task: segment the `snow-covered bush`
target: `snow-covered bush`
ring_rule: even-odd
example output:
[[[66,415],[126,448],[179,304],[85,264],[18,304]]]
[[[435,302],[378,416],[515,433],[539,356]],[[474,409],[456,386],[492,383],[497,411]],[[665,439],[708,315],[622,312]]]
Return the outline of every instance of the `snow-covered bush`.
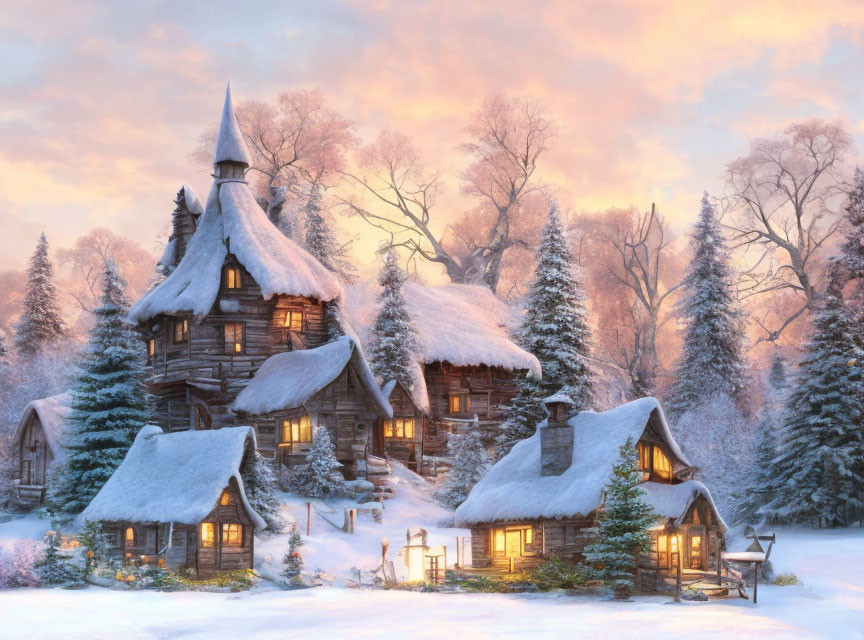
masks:
[[[585,585],[590,579],[590,571],[585,568],[563,560],[557,557],[553,558],[539,566],[531,572],[528,579],[541,590],[566,589],[574,589]]]
[[[254,511],[262,517],[267,524],[267,530],[260,532],[273,534],[281,533],[285,525],[285,521],[281,513],[281,503],[275,494],[279,489],[278,479],[270,463],[258,451],[253,451],[248,454],[243,466],[242,479],[246,496]]]
[[[296,529],[292,532],[289,538],[289,547],[283,559],[284,570],[280,574],[286,578],[288,585],[295,588],[303,586],[301,579],[301,574],[303,567],[303,561],[299,549],[303,544],[302,538]]]
[[[43,586],[59,586],[65,588],[75,588],[84,586],[86,582],[86,577],[83,571],[75,562],[72,557],[61,549],[62,537],[59,532],[47,531],[44,540],[46,546],[44,555],[34,563],[34,568]]]
[[[0,546],[0,589],[40,586],[40,579],[34,567],[38,553],[38,546],[35,541],[25,540],[18,540],[13,546]]]
[[[448,476],[436,494],[437,499],[444,505],[451,509],[455,509],[466,500],[471,490],[487,472],[490,466],[490,461],[486,450],[481,441],[481,434],[476,429],[464,434],[451,434],[448,439],[447,450],[452,462],[452,467]]]
[[[633,593],[638,554],[649,550],[651,539],[649,529],[658,519],[652,508],[643,498],[647,495],[639,486],[642,482],[642,473],[639,467],[638,452],[630,440],[620,449],[620,454],[609,482],[605,487],[606,499],[598,517],[599,534],[597,541],[585,548],[585,556],[588,561],[599,565],[599,576],[607,587],[612,589],[616,599],[627,599]]]
[[[316,426],[313,431],[313,446],[305,458],[306,462],[285,471],[285,486],[286,490],[305,496],[319,498],[335,496],[342,492],[342,481],[338,470],[341,464],[336,460],[328,429],[322,426]]]

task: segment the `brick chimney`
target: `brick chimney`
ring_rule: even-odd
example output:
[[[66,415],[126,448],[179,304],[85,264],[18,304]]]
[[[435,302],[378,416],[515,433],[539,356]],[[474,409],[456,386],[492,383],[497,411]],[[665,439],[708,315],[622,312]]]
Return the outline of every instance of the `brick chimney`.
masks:
[[[574,439],[574,428],[568,421],[573,402],[569,397],[562,393],[558,393],[544,400],[549,416],[546,424],[541,427],[541,476],[561,475],[568,469],[572,462]]]

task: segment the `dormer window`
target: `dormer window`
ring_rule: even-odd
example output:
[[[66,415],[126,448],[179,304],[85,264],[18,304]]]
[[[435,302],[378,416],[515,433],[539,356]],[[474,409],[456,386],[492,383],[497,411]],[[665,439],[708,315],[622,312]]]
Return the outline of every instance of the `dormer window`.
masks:
[[[301,332],[303,327],[303,313],[302,309],[288,309],[286,313],[284,324],[290,331],[297,332]]]
[[[188,319],[174,321],[173,328],[173,344],[182,344],[188,342],[189,338],[189,323]]]
[[[231,494],[227,491],[223,491],[220,498],[219,504],[222,506],[227,506],[233,504],[233,498]]]
[[[673,470],[671,462],[659,445],[641,442],[638,445],[640,470],[641,469],[643,473],[643,480],[648,481],[652,475],[664,480],[671,481],[673,477]]]
[[[233,290],[240,289],[242,286],[242,277],[240,268],[237,266],[227,266],[225,269],[224,285],[226,289]]]

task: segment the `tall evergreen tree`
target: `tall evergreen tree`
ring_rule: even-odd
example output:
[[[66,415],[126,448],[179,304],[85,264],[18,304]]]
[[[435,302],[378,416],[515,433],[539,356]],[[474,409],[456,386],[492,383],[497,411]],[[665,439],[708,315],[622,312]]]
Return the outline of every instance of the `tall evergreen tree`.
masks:
[[[740,315],[732,289],[732,276],[727,249],[713,208],[706,192],[702,199],[700,216],[691,239],[693,255],[683,282],[685,291],[680,306],[680,311],[686,323],[683,339],[682,355],[677,365],[676,382],[672,388],[666,403],[668,412],[674,417],[679,417],[686,411],[699,405],[709,395],[726,395],[737,401],[744,390],[746,369],[742,352]]]
[[[28,355],[39,353],[42,349],[55,343],[63,336],[64,329],[57,301],[57,293],[53,281],[53,267],[48,257],[48,243],[44,231],[40,236],[36,249],[29,262],[24,302],[24,310],[21,317],[15,326],[15,346],[20,353]]]
[[[408,390],[412,390],[414,385],[410,370],[416,366],[417,350],[415,333],[407,313],[403,290],[407,275],[398,265],[395,251],[390,250],[377,280],[382,288],[377,298],[378,310],[374,329],[375,340],[370,353],[370,368],[380,381],[397,380]]]
[[[780,353],[775,353],[769,372],[765,397],[760,418],[755,427],[755,441],[754,470],[747,474],[744,485],[735,497],[736,503],[735,521],[744,524],[754,524],[761,518],[760,509],[772,499],[776,484],[774,462],[778,452],[778,438],[783,415],[783,409],[788,387],[785,362]]]
[[[864,406],[864,381],[861,376],[864,353],[854,340],[855,329],[843,300],[841,271],[836,264],[831,270],[828,286],[813,316],[813,332],[799,367],[798,383],[789,396],[784,416],[783,441],[773,469],[777,489],[775,498],[761,510],[764,515],[779,521],[836,526],[847,524],[857,511],[859,515],[864,507],[864,424],[861,417]]]
[[[52,500],[61,519],[81,512],[122,462],[136,435],[147,419],[143,387],[140,381],[144,364],[140,337],[126,319],[129,305],[125,295],[126,284],[113,263],[108,262],[103,275],[101,306],[95,310],[96,324],[91,332],[86,356],[73,388],[72,434],[68,444],[69,454],[61,481]]]
[[[316,426],[313,430],[313,445],[306,456],[304,464],[297,465],[290,469],[286,479],[286,489],[305,496],[319,498],[337,495],[342,489],[338,471],[340,464],[335,457],[333,447],[328,429],[323,426]]]
[[[304,209],[305,229],[304,245],[308,252],[318,259],[324,267],[338,276],[344,281],[350,281],[354,279],[354,267],[346,257],[344,249],[339,243],[326,217],[322,207],[322,197],[319,188],[316,184],[312,189]]]
[[[610,480],[605,489],[606,499],[598,517],[599,532],[597,541],[585,548],[585,556],[587,560],[600,566],[600,576],[605,584],[612,589],[617,599],[627,599],[633,593],[638,556],[649,549],[651,540],[649,529],[658,519],[652,508],[645,500],[646,493],[640,488],[642,478],[636,447],[629,441],[620,448],[619,459],[614,468]]]
[[[542,369],[542,380],[530,377],[520,379],[517,391],[496,441],[496,453],[499,458],[507,454],[515,443],[532,435],[546,415],[543,399],[561,391],[571,398],[577,411],[591,408],[593,400],[592,381],[587,362],[591,340],[581,283],[575,274],[565,231],[557,205],[550,209],[537,251],[537,265],[527,298],[527,310],[516,337],[520,345],[538,358]]]
[[[853,188],[849,195],[849,203],[846,208],[846,240],[842,248],[843,262],[851,277],[864,281],[864,174],[859,167],[855,169]]]
[[[267,525],[266,533],[275,534],[281,533],[286,523],[281,513],[281,503],[276,495],[279,490],[279,482],[271,464],[257,451],[250,451],[246,456],[243,465],[242,477],[244,492],[253,510],[260,515]]]
[[[467,433],[450,435],[447,444],[447,451],[452,463],[451,471],[437,493],[438,500],[450,509],[455,509],[466,500],[471,490],[487,472],[490,465],[489,457],[482,443],[480,431],[475,428]]]

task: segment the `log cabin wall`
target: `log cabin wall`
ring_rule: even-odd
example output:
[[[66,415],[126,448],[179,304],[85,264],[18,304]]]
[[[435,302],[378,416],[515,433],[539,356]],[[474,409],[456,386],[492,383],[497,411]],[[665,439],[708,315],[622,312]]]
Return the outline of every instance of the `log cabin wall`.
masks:
[[[417,408],[408,392],[401,385],[397,384],[391,393],[389,401],[393,411],[393,420],[379,418],[375,424],[375,432],[373,438],[373,452],[379,456],[385,455],[398,460],[415,472],[419,473],[422,465],[424,434],[424,413]],[[395,421],[402,420],[401,433],[405,433],[405,420],[413,420],[413,437],[400,436]],[[389,434],[387,427],[390,422]]]
[[[197,559],[197,573],[199,578],[206,578],[220,571],[231,571],[252,568],[254,553],[254,524],[245,509],[234,479],[224,491],[230,498],[227,505],[221,498],[214,509],[201,523],[213,523],[215,536],[212,546],[206,547],[203,540],[199,541]],[[227,525],[238,525],[242,526],[240,544],[232,546],[224,540],[223,527]]]
[[[509,568],[510,557],[514,557],[517,570],[530,569],[543,563],[548,559],[556,557],[573,562],[578,562],[584,559],[583,553],[586,546],[596,539],[597,531],[593,517],[569,518],[571,519],[498,522],[491,524],[474,525],[471,529],[472,561],[473,567],[484,568],[492,567],[501,568]],[[508,547],[507,532],[522,532],[530,528],[530,539],[523,533],[519,549],[515,554],[513,547]],[[496,546],[496,534],[499,541]],[[505,535],[502,539],[500,531]]]
[[[239,269],[240,287],[227,288],[224,267],[220,292],[211,312],[197,323],[190,314],[160,315],[143,324],[140,330],[149,348],[151,339],[154,353],[149,356],[146,383],[154,398],[156,420],[170,431],[187,429],[191,426],[199,428],[215,428],[238,425],[229,406],[266,359],[277,353],[320,346],[328,340],[324,305],[315,299],[292,296],[275,296],[270,300],[264,300],[260,288],[247,271],[229,254],[224,266]],[[226,326],[239,325],[236,344],[226,341]]]

